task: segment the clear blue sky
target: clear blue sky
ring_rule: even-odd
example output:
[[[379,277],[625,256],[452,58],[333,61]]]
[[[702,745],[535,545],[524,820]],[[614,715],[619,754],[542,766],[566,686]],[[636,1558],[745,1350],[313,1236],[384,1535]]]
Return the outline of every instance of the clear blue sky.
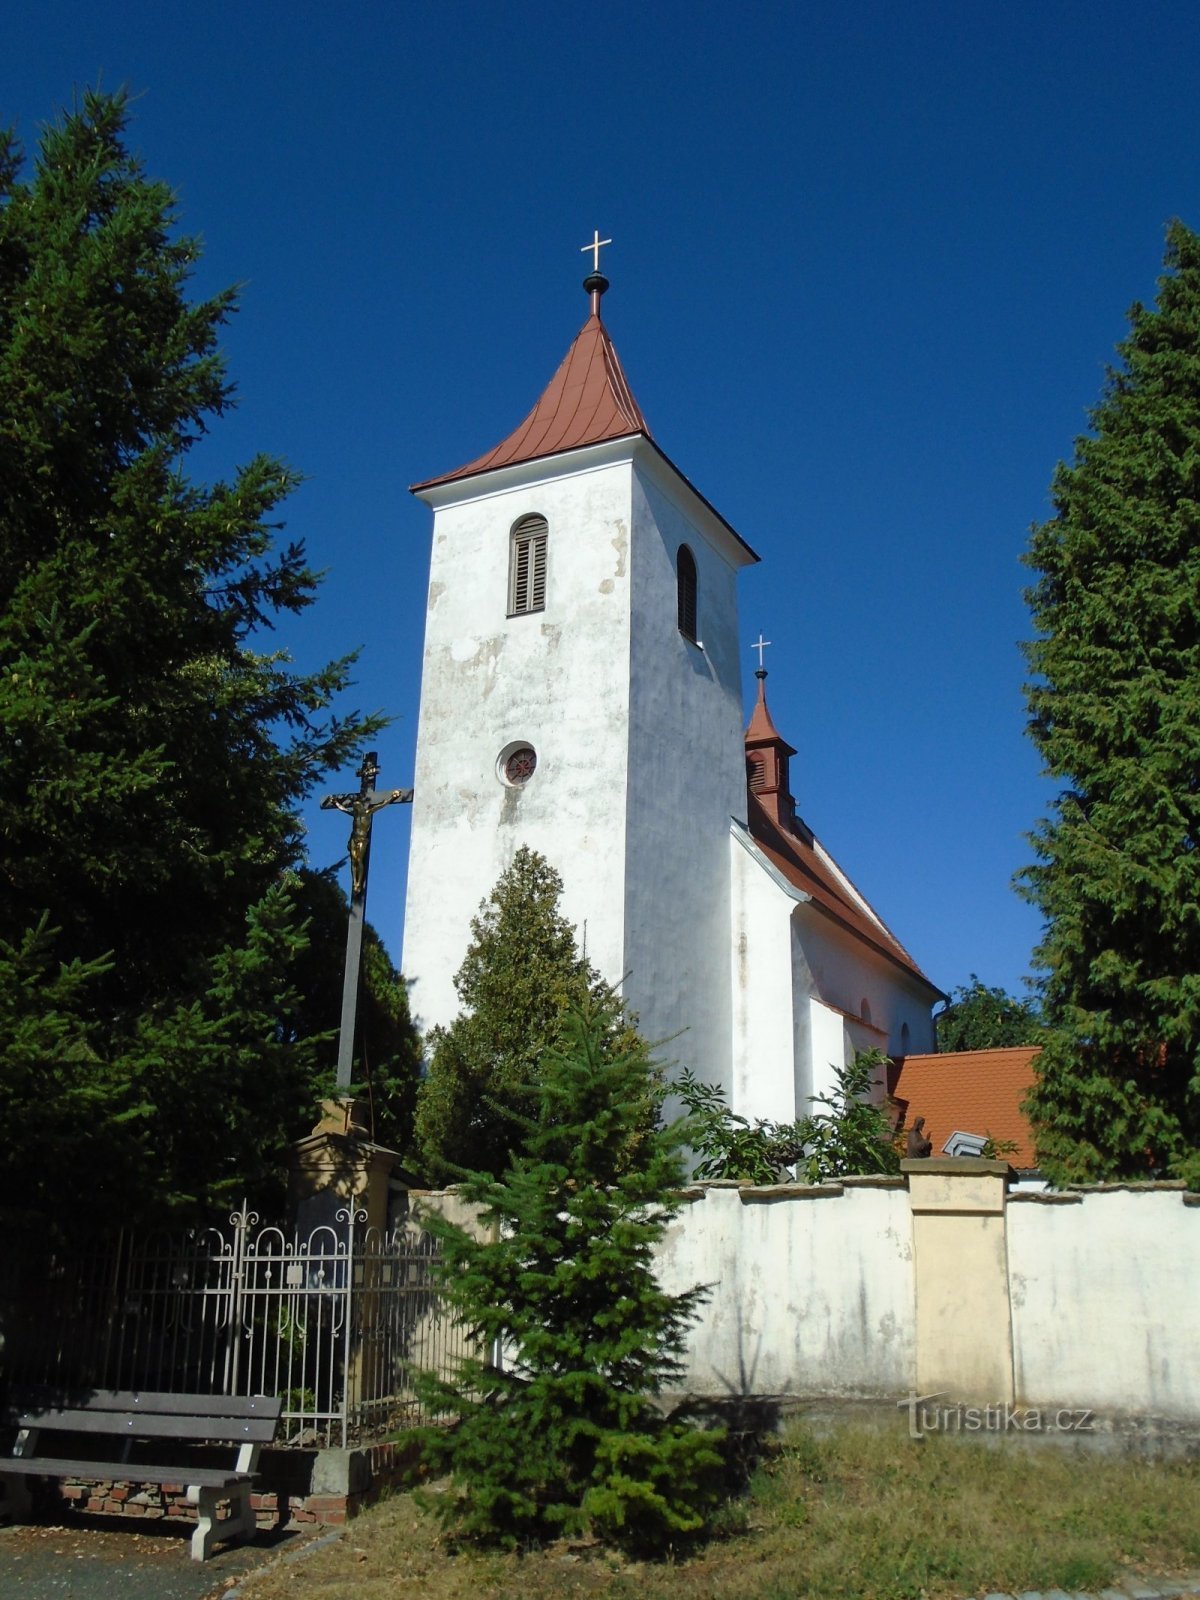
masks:
[[[241,403],[192,463],[209,477],[264,449],[308,475],[286,518],[328,577],[317,606],[279,637],[305,665],[361,646],[354,702],[397,718],[379,742],[385,784],[411,781],[431,520],[406,485],[470,459],[512,429],[546,383],[586,313],[579,248],[597,227],[611,237],[605,317],[656,439],[764,558],[741,582],[747,696],[753,688],[751,639],[766,632],[772,713],[799,753],[792,770],[800,811],[941,987],[981,978],[1019,991],[1040,923],[1009,887],[1050,793],[1022,727],[1023,549],[1030,523],[1047,515],[1049,477],[1084,426],[1131,301],[1152,297],[1169,217],[1200,227],[1200,14],[1193,0],[1012,0],[1002,7],[924,0],[853,5],[471,3],[63,3],[8,0],[0,56],[0,117],[28,144],[77,86],[127,84],[138,94],[131,140],[152,172],[178,189],[184,224],[206,243],[197,292],[242,282],[242,309],[224,341]],[[397,807],[376,826],[369,914],[399,958],[408,817]],[[321,865],[344,853],[344,820],[311,810],[311,858]]]

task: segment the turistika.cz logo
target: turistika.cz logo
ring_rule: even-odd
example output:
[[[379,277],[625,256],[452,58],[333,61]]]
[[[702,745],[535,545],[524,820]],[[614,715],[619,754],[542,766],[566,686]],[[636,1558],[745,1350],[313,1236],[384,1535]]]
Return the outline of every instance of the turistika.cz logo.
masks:
[[[1094,1411],[1082,1408],[1033,1408],[1016,1406],[1006,1402],[983,1405],[966,1405],[960,1402],[937,1404],[945,1399],[947,1392],[942,1391],[924,1395],[910,1393],[906,1400],[897,1402],[897,1409],[909,1411],[909,1436],[918,1441],[930,1433],[1080,1433],[1094,1431]]]

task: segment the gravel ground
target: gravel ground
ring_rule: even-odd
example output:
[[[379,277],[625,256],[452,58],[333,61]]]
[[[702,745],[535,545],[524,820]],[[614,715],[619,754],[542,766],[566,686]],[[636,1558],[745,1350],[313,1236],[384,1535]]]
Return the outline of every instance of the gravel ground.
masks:
[[[0,1529],[0,1600],[206,1600],[226,1594],[240,1579],[319,1536],[323,1530],[314,1528],[298,1533],[259,1533],[252,1542],[218,1550],[206,1563],[192,1561],[189,1550],[190,1527],[169,1527],[149,1532],[97,1518],[83,1526],[21,1525]]]

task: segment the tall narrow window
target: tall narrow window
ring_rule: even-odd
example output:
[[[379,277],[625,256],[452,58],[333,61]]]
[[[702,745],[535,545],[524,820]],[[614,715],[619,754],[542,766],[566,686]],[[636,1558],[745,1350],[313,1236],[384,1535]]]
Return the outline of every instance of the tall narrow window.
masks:
[[[697,570],[694,557],[687,545],[681,545],[677,555],[678,628],[681,633],[693,643],[697,642]]]
[[[511,530],[509,616],[543,610],[545,606],[548,527],[546,519],[539,515],[528,515],[518,520]]]

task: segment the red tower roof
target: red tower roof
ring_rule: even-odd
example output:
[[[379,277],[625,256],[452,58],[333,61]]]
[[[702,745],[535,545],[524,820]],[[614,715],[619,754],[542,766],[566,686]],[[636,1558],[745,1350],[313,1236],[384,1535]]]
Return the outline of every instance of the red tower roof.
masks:
[[[616,351],[599,314],[599,293],[592,293],[592,311],[543,394],[523,422],[489,452],[452,471],[413,486],[415,490],[423,490],[499,468],[622,437],[637,435],[652,437],[644,416],[633,396]]]

